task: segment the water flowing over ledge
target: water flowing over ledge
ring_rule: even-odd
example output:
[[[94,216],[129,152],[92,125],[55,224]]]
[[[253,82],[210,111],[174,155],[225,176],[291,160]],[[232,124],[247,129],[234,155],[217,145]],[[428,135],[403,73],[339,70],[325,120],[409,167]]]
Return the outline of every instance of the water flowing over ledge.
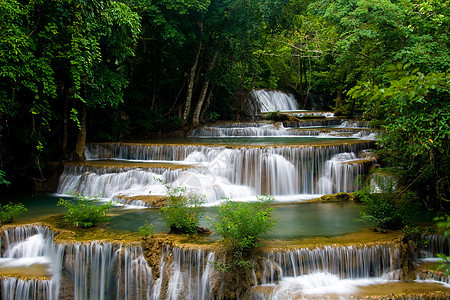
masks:
[[[156,299],[223,299],[227,292],[224,288],[231,288],[223,285],[224,275],[213,267],[214,261],[223,259],[223,252],[209,251],[204,247],[176,246],[168,240],[147,239],[144,244],[126,244],[111,242],[94,241],[86,243],[73,242],[56,244],[53,240],[55,235],[47,226],[29,225],[2,230],[3,257],[10,256],[17,260],[26,256],[37,258],[43,256],[49,257],[51,266],[50,277],[31,278],[10,276],[1,276],[2,299]],[[351,246],[326,246],[318,248],[294,248],[257,253],[251,259],[253,266],[248,278],[241,278],[242,284],[247,280],[253,288],[240,294],[243,299],[274,299],[288,295],[295,288],[294,295],[323,294],[340,290],[329,286],[344,283],[355,286],[380,284],[397,281],[399,272],[402,267],[402,254],[401,247],[394,243]],[[310,289],[302,290],[306,281]]]
[[[119,164],[115,167],[110,164],[103,167],[94,165],[72,164],[66,165],[60,179],[57,191],[61,194],[77,192],[87,196],[101,196],[105,198],[116,199],[124,196],[151,195],[165,195],[165,190],[159,180],[177,186],[183,185],[193,192],[205,195],[207,205],[212,205],[225,197],[236,199],[253,199],[256,195],[269,194],[276,196],[297,195],[313,195],[309,199],[325,194],[356,191],[359,187],[356,181],[358,176],[366,174],[368,169],[376,160],[363,151],[371,146],[370,141],[351,144],[340,144],[328,146],[276,147],[249,147],[229,148],[222,146],[188,145],[160,145],[116,143],[104,144],[89,144],[87,150],[91,159],[104,159],[127,160],[135,163],[143,162],[143,168],[130,168]],[[158,166],[168,161],[172,163],[165,167],[151,168],[147,166],[148,161],[159,161]],[[183,168],[173,168],[174,163],[183,166]]]
[[[252,90],[251,94],[256,100],[259,105],[259,109],[261,112],[280,111],[294,111],[298,110],[298,105],[296,100],[293,94],[287,94],[283,92],[279,91],[261,90]]]

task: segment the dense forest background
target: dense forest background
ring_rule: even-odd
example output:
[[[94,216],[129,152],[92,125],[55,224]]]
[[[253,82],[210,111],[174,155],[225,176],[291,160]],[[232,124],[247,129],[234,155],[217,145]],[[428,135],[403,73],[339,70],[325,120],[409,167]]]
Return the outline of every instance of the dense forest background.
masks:
[[[353,117],[357,111],[382,133],[378,143],[384,165],[399,176],[403,188],[417,190],[421,203],[442,208],[449,199],[449,153],[450,27],[450,1],[426,0],[204,0],[2,0],[0,7],[0,190],[26,190],[45,178],[46,162],[70,159],[83,159],[85,141],[110,141],[122,139],[141,139],[176,131],[181,134],[204,122],[241,119],[244,102],[252,88],[279,89],[294,92],[301,103],[308,99],[327,100],[338,115]]]

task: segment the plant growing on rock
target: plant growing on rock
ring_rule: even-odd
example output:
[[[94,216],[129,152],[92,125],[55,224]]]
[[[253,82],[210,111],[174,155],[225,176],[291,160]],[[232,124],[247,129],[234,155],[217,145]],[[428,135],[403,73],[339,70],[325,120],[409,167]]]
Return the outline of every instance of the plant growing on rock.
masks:
[[[154,234],[155,233],[154,226],[153,224],[148,223],[148,221],[145,221],[145,224],[139,227],[138,230],[139,234],[143,237],[145,238],[149,236]]]
[[[98,203],[98,197],[86,197],[78,193],[74,194],[75,198],[74,200],[68,200],[60,198],[57,205],[59,206],[63,206],[67,209],[67,213],[63,216],[65,221],[74,225],[78,227],[88,228],[97,226],[98,223],[104,222],[109,220],[107,214],[112,207],[113,207],[113,203],[111,201],[104,203]]]
[[[217,232],[223,237],[223,242],[227,251],[236,256],[242,256],[249,253],[251,249],[258,246],[258,241],[260,237],[270,231],[277,222],[272,216],[273,207],[270,207],[274,200],[272,196],[265,196],[263,197],[258,197],[258,201],[252,202],[236,202],[228,200],[218,207],[218,212],[217,221],[213,222],[213,226]]]
[[[22,203],[18,203],[14,204],[15,203],[11,203],[1,206],[0,204],[0,216],[4,223],[9,223],[13,222],[16,218],[24,213],[28,210]]]
[[[167,191],[166,194],[169,197],[165,206],[161,208],[160,212],[164,215],[167,226],[172,233],[197,234],[199,229],[199,223],[202,212],[202,207],[200,206],[204,201],[204,196],[193,193],[187,193],[186,187],[172,187],[168,185],[165,185]]]

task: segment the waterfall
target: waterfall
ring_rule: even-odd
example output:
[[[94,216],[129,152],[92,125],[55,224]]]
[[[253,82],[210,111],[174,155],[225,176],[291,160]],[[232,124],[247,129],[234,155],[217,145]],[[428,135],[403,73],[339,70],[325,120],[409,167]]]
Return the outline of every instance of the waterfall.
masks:
[[[97,172],[92,168],[87,171],[82,168],[67,167],[61,177],[58,193],[80,192],[88,196],[95,196],[112,197],[118,193],[130,195],[147,194],[164,194],[164,187],[153,178],[162,178],[165,182],[177,185],[190,185],[194,191],[206,195],[207,203],[211,204],[223,197],[243,198],[268,193],[275,195],[309,194],[347,192],[354,191],[357,187],[354,182],[358,175],[364,174],[364,165],[374,160],[363,160],[357,156],[361,151],[370,147],[370,142],[360,142],[360,143],[325,146],[310,146],[250,147],[238,147],[232,148],[197,145],[156,145],[134,144],[88,144],[89,152],[100,160],[104,155],[120,159],[132,159],[149,160],[153,159],[178,161],[191,164],[196,163],[197,167],[173,170],[168,169],[155,172],[142,168],[104,174],[103,169]],[[346,155],[352,155],[349,160]]]
[[[295,132],[286,130],[281,123],[274,123],[276,124],[268,123],[233,123],[231,124],[222,124],[210,126],[204,126],[193,130],[190,135],[192,137],[221,137],[262,136],[279,136],[295,134]]]
[[[337,153],[329,160],[325,163],[322,177],[319,179],[318,186],[318,194],[327,194],[352,191],[356,190],[358,188],[357,181],[358,176],[364,174],[364,162],[373,163],[374,158],[362,160],[356,157],[355,153],[351,152]]]
[[[292,128],[313,127],[324,127],[337,126],[342,125],[344,121],[340,119],[319,119],[315,120],[311,120],[291,121],[285,121],[283,122],[283,126],[287,128]]]
[[[137,168],[133,169],[125,168],[118,168],[110,169],[89,167],[91,168],[81,167],[65,166],[62,174],[60,177],[57,192],[63,194],[70,192],[83,194],[85,196],[98,196],[106,198],[112,198],[123,193],[129,196],[148,194],[151,192],[158,194],[164,194],[165,190],[157,179],[167,180],[176,177],[172,173],[180,172],[178,170],[164,169],[159,168],[155,169],[145,169]]]
[[[270,291],[254,289],[253,299],[298,299],[308,295],[339,294],[348,294],[356,292],[356,287],[362,285],[388,283],[387,275],[400,268],[400,250],[398,246],[386,244],[360,247],[350,246],[335,247],[329,246],[314,249],[304,248],[285,251],[274,251],[267,253],[262,264],[259,281],[264,286],[271,287]]]
[[[5,249],[4,256],[0,258],[0,265],[3,271],[3,259],[21,259],[27,257],[37,262],[43,257],[47,257],[50,265],[49,274],[39,279],[31,279],[27,280],[6,275],[1,278],[1,295],[3,300],[52,299],[66,298],[81,300],[125,299],[129,300],[142,299],[209,299],[213,298],[210,278],[213,271],[214,252],[204,252],[200,249],[186,249],[162,245],[159,277],[154,280],[152,271],[145,258],[141,246],[131,244],[125,245],[106,242],[72,243],[61,245],[53,243],[54,233],[46,226],[20,226],[15,228],[3,231],[3,237],[2,242]],[[25,275],[29,265],[23,265],[23,271]]]
[[[143,257],[142,248],[138,246],[129,245],[125,246],[109,243],[92,242],[87,244],[68,244],[65,256],[64,271],[73,283],[73,299],[79,300],[88,299],[96,299],[100,300],[113,298],[122,299],[148,299],[152,291],[152,271]]]
[[[285,277],[294,277],[316,273],[323,272],[338,276],[340,278],[348,278],[352,279],[361,278],[379,277],[400,268],[400,252],[399,248],[392,245],[374,245],[364,247],[348,246],[340,247],[328,246],[321,248],[316,248],[312,249],[306,248],[277,252],[273,251],[268,253],[265,260],[262,273],[266,275],[261,278],[262,284],[273,284]]]
[[[53,232],[47,227],[30,225],[32,226],[19,226],[12,229],[7,229],[3,231],[3,246],[5,250],[3,255],[0,259],[0,269],[7,274],[1,279],[2,299],[47,299],[49,300],[58,299],[59,295],[60,277],[62,259],[64,250],[64,246],[54,244],[53,240],[54,236]],[[30,276],[37,276],[43,279],[26,279],[11,277],[7,272],[23,274],[25,277]]]
[[[176,247],[172,248],[168,246],[164,246],[162,252],[160,268],[161,277],[157,281],[158,291],[156,288],[152,299],[188,299],[212,299],[213,297],[210,282],[210,276],[213,271],[214,252],[206,252],[200,249],[185,249]],[[166,286],[166,291],[161,287]]]
[[[287,94],[283,92],[279,91],[259,90],[252,90],[251,95],[258,101],[261,112],[280,111],[287,111],[298,110],[297,102],[293,94]]]
[[[422,247],[420,250],[419,256],[422,258],[431,258],[436,257],[436,254],[441,254],[450,255],[450,236],[445,237],[445,238],[441,235],[431,235],[425,234],[421,237],[422,243],[421,243]]]

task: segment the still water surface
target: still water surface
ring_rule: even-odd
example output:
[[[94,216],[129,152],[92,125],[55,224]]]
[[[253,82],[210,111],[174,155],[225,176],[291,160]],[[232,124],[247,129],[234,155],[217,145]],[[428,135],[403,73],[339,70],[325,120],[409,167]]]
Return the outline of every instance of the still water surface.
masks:
[[[277,219],[277,223],[273,230],[268,234],[267,238],[288,239],[322,236],[329,237],[360,231],[369,226],[365,223],[356,221],[359,216],[358,206],[354,203],[343,202],[339,203],[305,203],[281,204],[275,205],[273,216]],[[107,225],[107,227],[113,230],[136,232],[140,226],[144,224],[146,220],[154,225],[156,232],[167,232],[167,228],[164,222],[163,216],[159,213],[159,209],[148,208],[144,209],[125,209],[122,207],[116,207],[111,210],[111,218]],[[48,216],[64,214],[66,208],[56,205],[59,198],[56,194],[39,194],[35,195],[19,196],[2,199],[2,202],[15,201],[20,201],[28,208],[28,212],[18,218],[17,222],[36,222]],[[214,220],[216,216],[216,208],[212,207],[204,207],[204,216],[201,222],[201,226],[212,228],[207,216]]]

